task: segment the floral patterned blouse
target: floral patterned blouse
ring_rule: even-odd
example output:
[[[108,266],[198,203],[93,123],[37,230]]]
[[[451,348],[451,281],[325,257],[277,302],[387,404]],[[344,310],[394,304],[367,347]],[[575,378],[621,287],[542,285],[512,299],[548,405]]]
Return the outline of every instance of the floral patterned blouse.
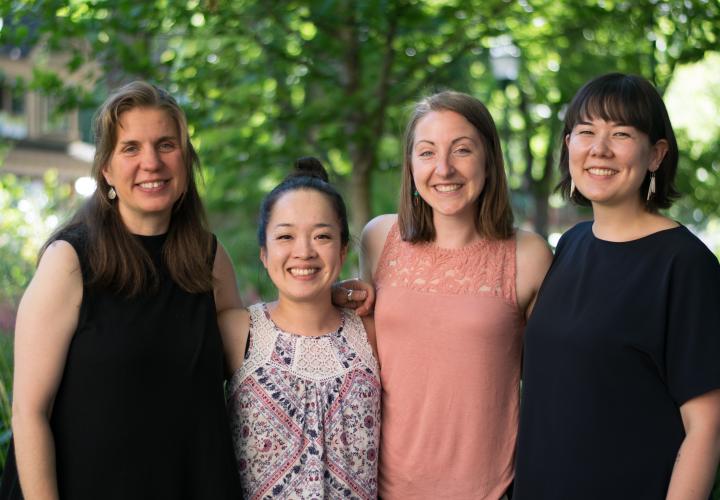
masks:
[[[270,318],[266,304],[257,304],[249,308],[251,320],[249,346],[242,367],[234,373],[229,383],[228,407],[237,463],[243,490],[243,498],[331,499],[340,498],[377,499],[377,465],[380,428],[380,387],[379,370],[360,318],[349,310],[342,310],[342,322],[337,331],[316,337],[298,335],[282,331]]]

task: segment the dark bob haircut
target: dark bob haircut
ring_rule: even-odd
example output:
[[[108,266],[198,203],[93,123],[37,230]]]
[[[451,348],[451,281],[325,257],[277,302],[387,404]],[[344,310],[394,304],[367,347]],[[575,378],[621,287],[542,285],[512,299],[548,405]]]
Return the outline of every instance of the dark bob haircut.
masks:
[[[576,94],[568,107],[565,118],[560,159],[561,180],[557,187],[565,198],[569,198],[579,205],[590,206],[591,202],[577,190],[570,196],[571,177],[569,171],[569,154],[566,138],[579,122],[591,119],[600,119],[633,127],[646,134],[653,145],[663,139],[667,141],[668,149],[665,156],[656,172],[656,192],[646,204],[648,211],[655,212],[659,209],[669,208],[680,195],[674,184],[679,155],[676,138],[665,106],[659,93],[649,81],[639,76],[616,73],[611,73],[594,78],[586,83]],[[649,186],[650,175],[648,171],[637,195],[644,201]]]
[[[342,197],[339,193],[329,182],[328,174],[320,161],[313,157],[304,157],[297,160],[293,171],[264,198],[262,202],[258,219],[258,230],[257,234],[258,242],[261,248],[266,248],[266,238],[267,226],[271,216],[274,205],[285,193],[298,190],[314,190],[323,194],[328,198],[339,221],[341,242],[342,246],[346,247],[349,242],[349,227],[346,206]]]

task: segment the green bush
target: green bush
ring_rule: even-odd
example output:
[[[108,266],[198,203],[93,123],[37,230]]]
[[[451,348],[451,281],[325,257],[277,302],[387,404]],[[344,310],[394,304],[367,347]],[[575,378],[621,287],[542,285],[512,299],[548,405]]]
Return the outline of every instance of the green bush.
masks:
[[[5,455],[11,435],[11,397],[13,370],[13,339],[11,333],[0,330],[0,471],[4,468],[6,459]]]

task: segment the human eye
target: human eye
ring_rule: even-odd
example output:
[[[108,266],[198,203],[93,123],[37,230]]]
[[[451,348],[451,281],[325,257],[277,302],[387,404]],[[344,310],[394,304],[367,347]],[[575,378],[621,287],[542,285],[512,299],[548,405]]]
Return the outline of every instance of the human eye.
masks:
[[[455,149],[455,154],[466,155],[472,153],[472,151],[470,147],[466,145],[461,145]]]
[[[624,127],[619,127],[614,130],[613,135],[620,138],[628,138],[637,135],[637,131],[634,127],[628,126],[622,126]]]
[[[275,239],[278,240],[292,240],[292,235],[288,233],[279,233],[275,235]]]
[[[125,154],[130,154],[135,153],[140,149],[134,144],[126,144],[121,147],[120,152],[124,153]]]
[[[175,142],[171,141],[165,141],[161,143],[160,142],[159,149],[161,152],[170,152],[175,150],[176,146]]]
[[[327,232],[323,232],[316,235],[316,239],[325,240],[332,240],[333,238],[332,234]]]
[[[417,153],[420,158],[426,159],[432,157],[433,153],[431,150],[424,150]]]

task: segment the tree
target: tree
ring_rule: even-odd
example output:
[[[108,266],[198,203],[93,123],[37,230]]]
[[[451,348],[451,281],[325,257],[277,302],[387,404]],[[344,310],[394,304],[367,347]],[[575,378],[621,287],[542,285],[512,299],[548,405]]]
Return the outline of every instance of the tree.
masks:
[[[547,234],[561,128],[559,117],[572,94],[590,77],[614,69],[644,74],[665,89],[677,64],[697,60],[717,43],[720,17],[718,4],[700,0],[643,0],[640,4],[610,1],[402,0],[355,2],[348,0],[295,0],[283,3],[254,0],[211,0],[89,1],[34,0],[6,5],[3,16],[19,29],[0,31],[8,42],[14,36],[45,43],[49,49],[75,46],[70,68],[82,71],[90,60],[101,91],[88,96],[79,88],[64,88],[62,81],[39,69],[33,85],[48,92],[62,92],[68,105],[95,102],[120,82],[139,77],[156,81],[179,96],[189,116],[192,134],[206,168],[206,198],[214,226],[235,258],[243,282],[258,282],[255,219],[260,198],[286,173],[297,156],[318,155],[329,166],[350,200],[353,230],[356,234],[372,214],[394,210],[401,158],[399,138],[409,104],[426,93],[445,88],[471,92],[489,104],[496,117],[508,113],[507,151],[514,204],[520,220],[529,220],[540,233]],[[519,78],[504,89],[490,72],[491,50],[503,37],[518,46],[522,58]],[[702,203],[707,208],[720,195],[710,194]],[[21,32],[28,18],[35,30]],[[691,178],[698,165],[688,165]]]

